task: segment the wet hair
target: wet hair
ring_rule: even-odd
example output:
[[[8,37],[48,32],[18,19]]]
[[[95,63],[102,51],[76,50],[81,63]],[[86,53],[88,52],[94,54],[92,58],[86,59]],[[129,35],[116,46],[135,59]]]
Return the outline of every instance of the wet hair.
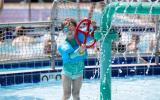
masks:
[[[64,20],[65,21],[61,23],[61,27],[63,30],[65,26],[68,25],[72,24],[72,25],[76,27],[77,25],[77,23],[75,19],[69,18],[67,18]],[[67,21],[68,23],[69,24],[66,23]]]
[[[70,19],[70,24],[71,22],[73,26],[74,25],[76,28],[77,24],[76,20],[72,19]]]

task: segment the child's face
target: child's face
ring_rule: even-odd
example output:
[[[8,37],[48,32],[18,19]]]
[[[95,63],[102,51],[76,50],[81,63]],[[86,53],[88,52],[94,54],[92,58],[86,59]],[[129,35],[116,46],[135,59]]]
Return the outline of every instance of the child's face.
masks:
[[[68,26],[68,30],[69,30],[67,33],[67,38],[69,39],[73,39],[74,37],[75,32],[76,28],[71,22]]]
[[[68,26],[69,26],[69,30],[71,31],[75,31],[76,27],[70,22]]]

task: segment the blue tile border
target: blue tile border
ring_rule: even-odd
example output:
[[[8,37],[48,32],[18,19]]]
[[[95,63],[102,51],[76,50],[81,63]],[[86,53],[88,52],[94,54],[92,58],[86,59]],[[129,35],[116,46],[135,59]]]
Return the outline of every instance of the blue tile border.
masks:
[[[57,69],[59,70],[47,70],[34,72],[14,73],[16,74],[9,73],[11,74],[0,74],[0,85],[2,86],[6,86],[15,84],[30,83],[37,83],[41,81],[41,74],[46,74],[57,73],[59,76],[59,74],[61,71],[61,69]],[[146,73],[148,67],[143,65],[139,66],[127,66],[123,67],[123,65],[119,67],[112,67],[112,77],[121,77],[137,75],[160,75],[160,65],[151,65],[147,74]],[[51,65],[49,60],[44,60],[46,61],[38,61],[24,62],[20,63],[6,64],[0,64],[0,69],[18,68],[23,67],[27,67],[31,68],[36,67],[43,67]],[[94,67],[89,67],[84,69],[84,78],[92,78],[90,77],[98,78],[100,77],[98,73],[99,72],[95,73],[97,70],[100,71],[99,67],[95,67],[95,66],[97,59],[93,58],[88,58],[90,59],[85,60],[85,65],[93,66]],[[119,63],[123,62],[126,59],[121,58],[120,59],[116,59],[112,65],[120,65]],[[126,62],[128,63],[126,64],[132,64],[136,62],[136,59],[133,59],[132,57],[128,57]],[[56,60],[55,64],[57,65],[55,66],[62,66],[62,61],[60,60]],[[148,61],[151,59],[147,57],[145,58],[144,56],[144,60],[145,59]],[[154,59],[152,59],[152,62],[154,62]]]
[[[48,75],[46,74],[51,74],[55,73],[55,74],[60,76],[61,69],[57,69],[59,70],[49,70],[33,72],[18,73],[14,74],[10,74],[0,75],[0,85],[2,86],[6,86],[15,84],[30,83],[36,83],[41,82],[41,74]],[[147,67],[145,66],[140,66],[136,67],[132,66],[130,67],[112,67],[112,77],[121,77],[137,75],[160,75],[160,67],[158,66],[150,66],[148,74],[146,74]],[[94,68],[90,67],[92,68],[85,68],[84,71],[84,78],[87,78],[88,79],[92,77],[96,78],[100,78],[100,77],[98,73],[99,72],[95,73],[95,72],[101,70],[97,67],[92,67]],[[47,80],[49,79],[49,76],[46,76]],[[57,75],[56,77],[58,77]]]
[[[35,68],[39,67],[37,68],[44,67],[52,65],[51,64],[50,60],[41,60],[37,61],[32,61],[24,62],[20,62],[9,64],[0,64],[0,69],[5,69],[20,68]],[[136,57],[127,57],[125,60],[124,57],[119,57],[117,58],[112,58],[112,64],[136,64],[137,60],[136,61]],[[97,61],[97,59],[95,58],[89,58],[84,61],[85,62],[85,66],[92,66],[96,65]],[[56,67],[57,66],[62,66],[63,64],[63,63],[61,59],[57,60],[55,62]],[[148,62],[150,62],[151,57],[147,56],[148,57],[142,57]],[[151,63],[155,62],[155,60],[153,57]]]

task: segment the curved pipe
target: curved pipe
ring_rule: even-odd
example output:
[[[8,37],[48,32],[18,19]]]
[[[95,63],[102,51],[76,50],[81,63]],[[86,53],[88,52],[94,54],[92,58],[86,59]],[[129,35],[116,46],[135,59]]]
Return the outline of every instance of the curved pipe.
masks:
[[[94,35],[95,39],[99,40],[101,38],[101,34],[99,33],[105,34],[109,34],[107,33],[106,33],[109,28],[110,28],[110,23],[111,25],[112,18],[115,13],[119,13],[134,14],[143,14],[147,15],[145,14],[159,15],[160,13],[160,3],[156,3],[140,2],[134,2],[130,3],[126,2],[121,3],[117,2],[114,2],[110,4],[105,6],[104,11],[103,9],[101,20],[100,27],[100,31],[98,32],[99,31],[95,32],[96,33]]]
[[[125,2],[121,3],[117,2],[115,2],[108,5],[106,5],[104,9],[102,14],[100,26],[100,30],[99,32],[95,32],[94,36],[97,40],[101,39],[104,34],[106,35],[106,36],[103,43],[102,41],[101,54],[101,59],[100,64],[101,66],[100,71],[101,76],[100,81],[100,100],[111,100],[111,70],[110,66],[111,60],[110,62],[111,56],[111,46],[112,40],[116,38],[116,32],[111,32],[109,29],[111,24],[112,18],[115,13],[138,14],[145,14],[159,15],[160,13],[160,3],[156,3],[140,2],[131,3]],[[104,58],[106,59],[103,59]]]

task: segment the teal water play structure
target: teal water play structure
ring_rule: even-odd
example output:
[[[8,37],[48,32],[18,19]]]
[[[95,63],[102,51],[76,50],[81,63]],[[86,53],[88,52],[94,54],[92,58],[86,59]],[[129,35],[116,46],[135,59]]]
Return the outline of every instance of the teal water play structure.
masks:
[[[88,6],[84,4],[78,6],[82,6],[82,8],[86,7],[85,9],[81,9],[77,7],[75,7],[76,3],[71,2],[67,3],[60,2],[58,3],[53,3],[53,6],[51,10],[51,14],[50,21],[49,22],[27,23],[22,23],[8,24],[2,25],[1,23],[1,28],[9,27],[10,28],[11,33],[14,27],[22,25],[26,27],[29,27],[29,32],[35,33],[37,36],[37,33],[41,33],[42,36],[47,34],[46,40],[51,35],[52,52],[51,56],[45,55],[40,51],[43,51],[43,47],[39,44],[39,40],[38,38],[37,44],[35,49],[35,43],[33,46],[27,45],[24,44],[23,50],[19,49],[14,51],[19,54],[14,54],[14,52],[9,52],[14,50],[7,48],[8,51],[3,51],[6,49],[2,48],[1,53],[1,64],[0,68],[6,70],[0,74],[4,73],[4,75],[1,75],[1,79],[3,79],[3,81],[1,81],[1,86],[24,83],[26,82],[30,82],[34,83],[35,82],[39,82],[41,78],[37,79],[37,75],[48,75],[49,78],[50,70],[49,72],[47,66],[51,66],[55,67],[56,65],[55,64],[59,65],[60,67],[61,63],[58,58],[58,63],[54,61],[56,61],[56,43],[55,41],[59,39],[58,37],[62,37],[62,41],[64,36],[63,34],[57,37],[61,31],[61,23],[65,18],[69,17],[77,19],[79,22],[79,19],[74,17],[76,17],[82,12],[81,16],[79,17],[83,18],[83,16],[87,16]],[[113,2],[109,4],[106,5],[102,13],[97,8],[94,14],[93,19],[95,18],[98,24],[99,21],[100,23],[100,28],[95,32],[94,36],[96,40],[100,40],[101,44],[100,67],[101,65],[100,71],[101,69],[100,76],[100,93],[98,90],[98,94],[99,92],[101,97],[95,100],[111,100],[113,95],[111,94],[113,93],[111,87],[111,57],[112,45],[112,41],[118,39],[118,31],[113,29],[114,25],[113,24],[114,19],[114,15],[118,14],[122,15],[123,19],[124,21],[126,16],[124,18],[123,15],[127,14],[136,15],[158,16],[160,13],[160,3],[156,2],[150,3],[152,2],[140,2],[136,1],[138,2]],[[19,70],[14,72],[18,73],[23,73],[21,74],[13,74],[12,78],[11,75],[13,73],[8,72],[7,73],[8,69],[15,70],[14,67],[16,68],[25,67],[26,69],[24,70],[27,70],[27,74],[26,74],[18,69]],[[28,75],[28,72],[30,73],[35,70],[28,70],[26,66],[31,66],[35,69],[35,68],[40,66],[41,70],[44,70],[41,72],[38,71],[39,74],[36,72],[31,75]],[[91,95],[93,94],[85,95],[90,92],[88,91],[84,90],[85,94],[83,97],[88,96],[93,96],[93,95],[98,97],[95,93],[94,89],[89,88],[86,90],[91,90],[95,94]],[[14,97],[13,96],[17,97],[21,97],[17,93],[16,95],[10,95],[12,99]],[[144,75],[145,73],[146,67],[142,70]],[[45,61],[48,60],[52,62],[51,65],[49,65],[51,64]],[[116,83],[120,88],[121,89],[123,88],[118,85],[121,83]],[[120,67],[124,65],[120,64],[122,63],[118,63]],[[135,18],[133,16],[133,18],[129,16],[131,20]],[[156,67],[154,71],[159,70]],[[39,89],[44,91],[43,87]],[[100,19],[101,16],[101,21],[100,21],[96,19]],[[147,93],[142,91],[144,95],[145,94]],[[16,52],[20,50],[23,52]],[[50,95],[49,97],[47,93],[47,98],[48,96],[50,100]],[[95,59],[93,60],[97,60],[94,54]],[[46,69],[43,68],[46,68],[47,68],[47,72],[46,74]],[[25,95],[26,99],[27,98],[29,97]],[[1,37],[5,37],[3,34]],[[33,48],[33,52],[29,52],[32,50]],[[153,89],[157,89],[158,86]],[[134,89],[132,92],[136,92]],[[42,93],[42,96],[44,96],[44,93]],[[40,41],[40,43],[43,42],[45,41]],[[97,73],[99,70],[99,68],[95,68],[98,69]],[[143,87],[148,86],[147,84]],[[51,88],[53,89],[51,90],[56,90],[56,89]],[[46,10],[46,8],[44,12],[48,11]],[[134,27],[139,27],[138,25]],[[120,68],[118,67],[116,71]],[[43,84],[39,84],[39,86],[42,85]],[[129,63],[129,64],[133,64],[134,63]],[[58,87],[57,90],[60,90]],[[149,99],[152,100],[156,100],[154,99]],[[118,21],[116,21],[117,25]],[[155,73],[159,73],[158,71]],[[126,72],[127,74],[130,72]],[[35,86],[39,88],[37,85]],[[127,89],[123,93],[126,91],[127,93]],[[155,96],[153,95],[153,97],[157,97]],[[61,41],[56,42],[58,43]],[[151,90],[150,86],[149,89]],[[148,24],[147,21],[146,24]],[[18,44],[17,47],[19,47]],[[145,83],[147,83],[146,80]],[[30,93],[30,91],[27,92]],[[40,97],[40,95],[37,96]],[[129,24],[131,23],[126,23]],[[138,24],[140,23],[135,23]],[[31,31],[34,30],[36,31]],[[14,46],[9,46],[12,47]],[[149,58],[148,56],[147,59]],[[31,76],[33,75],[34,77]],[[126,95],[128,94],[123,94]]]
[[[124,2],[120,3],[118,2],[114,2],[107,5],[106,5],[104,9],[101,17],[100,28],[94,35],[95,39],[100,40],[102,37],[103,39],[103,41],[101,43],[101,48],[100,72],[101,77],[100,80],[100,100],[111,100],[111,69],[110,65],[111,61],[111,43],[114,39],[118,38],[117,32],[115,30],[111,29],[111,23],[113,16],[115,13],[130,14],[136,14],[141,15],[139,14],[150,15],[159,15],[160,13],[160,3],[141,2]]]

